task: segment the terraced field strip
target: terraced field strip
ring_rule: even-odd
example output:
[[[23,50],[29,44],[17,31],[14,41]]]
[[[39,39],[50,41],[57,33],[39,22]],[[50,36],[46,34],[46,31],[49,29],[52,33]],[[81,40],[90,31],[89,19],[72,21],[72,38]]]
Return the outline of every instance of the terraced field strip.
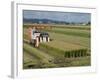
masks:
[[[71,35],[75,36],[86,37],[86,38],[90,37],[90,31],[88,30],[89,31],[85,30],[79,30],[73,29],[61,28],[53,28],[50,30],[45,30],[48,32],[53,32],[67,35]]]
[[[65,42],[67,43],[63,42],[57,40],[52,41],[47,43],[44,43],[49,46],[54,47],[60,49],[64,51],[71,50],[84,49],[85,49],[83,46],[77,45],[70,43],[69,43]]]
[[[23,56],[24,58],[23,59],[25,64],[29,62],[33,62],[31,61],[36,62],[38,61],[35,57],[30,55],[28,52],[24,51],[23,54],[24,52]]]
[[[35,65],[40,61],[38,59],[31,55],[26,51],[24,49],[23,56],[23,68],[29,68],[27,67],[31,65]]]
[[[54,59],[53,57],[37,49],[33,47],[28,44],[24,43],[24,51],[26,51],[32,56],[33,56],[39,60],[43,65],[41,66],[45,66],[45,65],[49,67],[56,66],[56,65],[52,63]]]
[[[70,29],[83,30],[91,30],[91,25],[51,25],[51,27],[61,28],[65,29],[63,28],[67,29],[65,28]]]
[[[61,33],[48,32],[50,36],[50,38],[56,41],[56,40],[67,43],[70,43],[82,46],[88,48],[90,48],[90,38],[83,37],[70,35],[60,34]]]
[[[68,32],[72,32],[86,34],[84,33],[89,34],[90,34],[90,30],[83,30],[85,29],[81,30],[74,29],[64,28],[54,27],[53,30],[63,31],[66,32],[67,31]]]
[[[86,56],[87,54],[87,48],[81,47],[83,46],[76,45],[69,43],[60,42],[56,40],[57,41],[53,41],[46,43],[43,44],[43,43],[40,44],[40,48],[44,49],[45,51],[48,50],[47,53],[51,53],[50,54],[55,56],[58,57],[64,57],[62,58],[67,57],[77,57]],[[51,50],[53,51],[50,51]]]
[[[71,62],[63,64],[66,65],[68,66],[66,67],[74,66],[72,67],[77,66],[88,66],[86,65],[90,66],[91,64],[91,57],[90,56],[86,56],[84,57],[72,58],[67,58],[66,60]]]
[[[30,53],[37,58],[47,63],[48,63],[49,60],[53,60],[53,57],[49,56],[49,55],[44,53],[33,47],[32,47],[29,45],[25,43],[24,44],[24,50],[28,51]]]
[[[52,47],[48,45],[41,43],[39,47],[39,49],[50,55],[54,57],[54,59],[58,57],[61,58],[59,57],[64,58],[64,51],[54,47]]]

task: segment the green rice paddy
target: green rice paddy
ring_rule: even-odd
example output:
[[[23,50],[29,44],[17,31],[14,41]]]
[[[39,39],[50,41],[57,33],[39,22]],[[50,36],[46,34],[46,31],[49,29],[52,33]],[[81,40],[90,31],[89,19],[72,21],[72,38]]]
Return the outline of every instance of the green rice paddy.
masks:
[[[91,46],[90,43],[91,34],[90,30],[90,26],[80,26],[76,27],[76,28],[71,25],[72,26],[68,25],[65,26],[65,24],[63,27],[59,26],[58,27],[53,25],[52,29],[47,29],[41,30],[47,32],[48,32],[50,36],[50,42],[40,43],[39,47],[37,48],[35,48],[32,44],[26,43],[23,41],[24,45],[23,43],[23,67],[24,69],[28,69],[33,68],[31,69],[38,68],[48,68],[63,67],[80,66],[87,66],[91,65],[91,61],[89,60],[91,60],[90,56],[91,52],[90,47]],[[27,40],[28,40],[27,30],[26,26],[24,26],[23,33],[23,38]]]

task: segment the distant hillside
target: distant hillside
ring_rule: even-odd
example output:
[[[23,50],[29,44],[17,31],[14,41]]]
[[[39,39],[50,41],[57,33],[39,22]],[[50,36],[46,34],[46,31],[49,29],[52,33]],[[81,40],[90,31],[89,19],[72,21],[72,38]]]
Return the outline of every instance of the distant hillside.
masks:
[[[52,23],[57,24],[70,24],[68,22],[60,21],[53,20],[47,19],[25,19],[24,17],[23,22],[24,23],[39,23],[48,24]]]
[[[56,24],[92,24],[90,22],[86,23],[79,23],[71,22],[59,21],[47,19],[28,19],[24,18],[23,21],[23,23],[28,24],[26,23],[31,24],[35,23],[40,24],[38,23],[47,24],[51,24],[49,23]]]

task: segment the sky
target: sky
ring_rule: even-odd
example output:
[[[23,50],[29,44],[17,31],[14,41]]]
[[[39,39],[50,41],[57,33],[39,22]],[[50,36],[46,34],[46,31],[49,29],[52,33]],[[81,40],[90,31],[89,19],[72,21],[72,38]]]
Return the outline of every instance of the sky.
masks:
[[[77,12],[79,13],[73,12],[63,12],[49,11],[42,11],[28,10],[24,10],[23,13],[23,18],[32,19],[47,19],[59,21],[71,22],[82,23],[86,23],[90,21],[91,21],[91,14],[89,13],[81,13]]]

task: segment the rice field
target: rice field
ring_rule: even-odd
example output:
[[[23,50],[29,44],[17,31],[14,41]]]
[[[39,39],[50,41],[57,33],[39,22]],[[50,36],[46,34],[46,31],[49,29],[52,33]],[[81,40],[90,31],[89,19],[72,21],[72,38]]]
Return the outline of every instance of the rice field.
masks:
[[[74,25],[68,25],[61,27],[63,26],[57,26],[59,27],[53,25],[52,28],[53,29],[45,29],[40,31],[43,31],[48,32],[49,36],[50,34],[50,40],[51,38],[50,42],[40,43],[39,47],[37,48],[33,47],[32,44],[26,43],[23,39],[23,56],[24,54],[23,59],[23,69],[28,69],[33,68],[31,69],[40,68],[47,68],[64,67],[81,66],[87,66],[91,65],[91,52],[90,47],[91,47],[90,43],[91,35],[90,26],[79,26],[75,28]],[[28,40],[27,29],[28,26],[24,26],[23,33],[23,38],[27,40]]]
[[[48,30],[46,31],[58,33],[62,34],[75,36],[86,37],[86,38],[90,37],[90,31],[86,30],[78,30],[78,31],[75,29],[69,29],[63,28],[65,29],[62,28],[58,28],[56,27],[51,30]]]

